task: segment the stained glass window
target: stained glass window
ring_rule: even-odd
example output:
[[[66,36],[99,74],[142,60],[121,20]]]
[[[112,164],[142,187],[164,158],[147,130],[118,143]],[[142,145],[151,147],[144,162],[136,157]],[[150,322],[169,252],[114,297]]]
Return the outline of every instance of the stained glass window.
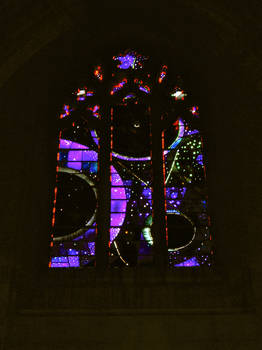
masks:
[[[76,88],[69,103],[64,105],[60,118],[59,148],[57,155],[57,165],[52,224],[50,268],[96,266],[96,247],[97,238],[104,233],[99,232],[98,199],[104,195],[99,192],[99,182],[103,176],[110,176],[107,183],[110,187],[109,212],[101,213],[109,218],[108,231],[105,253],[108,257],[107,264],[112,267],[150,265],[156,262],[155,255],[161,251],[167,256],[166,263],[170,268],[205,265],[211,266],[213,252],[207,201],[205,159],[199,107],[185,87],[181,76],[169,74],[168,65],[164,64],[157,68],[152,64],[154,60],[131,49],[112,57],[110,66],[104,71],[102,65],[96,66],[85,86]],[[103,123],[107,123],[110,134],[108,144],[101,146],[107,148],[110,158],[108,172],[104,172],[99,163]]]

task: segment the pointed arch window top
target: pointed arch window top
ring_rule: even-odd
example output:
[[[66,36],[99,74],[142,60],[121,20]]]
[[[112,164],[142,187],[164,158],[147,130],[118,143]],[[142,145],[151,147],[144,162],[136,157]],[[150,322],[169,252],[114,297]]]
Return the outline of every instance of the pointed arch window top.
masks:
[[[52,223],[50,267],[74,267],[95,266],[97,262],[97,241],[103,236],[109,266],[131,266],[152,264],[160,241],[165,242],[161,249],[167,253],[167,262],[170,267],[188,267],[206,265],[211,265],[213,252],[211,241],[206,189],[205,158],[203,154],[203,140],[199,119],[199,108],[180,76],[171,77],[167,65],[160,66],[157,72],[147,71],[145,63],[150,58],[139,54],[132,49],[111,58],[116,67],[112,72],[103,72],[102,65],[96,66],[93,72],[93,80],[98,84],[106,84],[110,109],[104,108],[103,99],[96,95],[96,85],[91,81],[73,91],[71,101],[65,104],[60,115],[60,125],[57,173]],[[108,203],[108,212],[99,213],[99,198],[104,198]],[[109,199],[99,188],[101,180],[109,186]],[[107,143],[103,142],[104,135],[101,125],[108,127]],[[104,220],[103,216],[108,217],[108,225],[101,228],[99,220]],[[162,90],[162,100],[152,92]],[[103,158],[108,157],[107,168],[103,168]]]

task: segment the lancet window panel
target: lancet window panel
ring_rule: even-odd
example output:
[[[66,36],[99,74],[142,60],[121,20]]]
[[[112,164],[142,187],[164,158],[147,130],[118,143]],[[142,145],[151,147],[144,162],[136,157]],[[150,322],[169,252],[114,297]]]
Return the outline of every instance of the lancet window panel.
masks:
[[[60,124],[59,141],[57,157],[56,184],[54,196],[52,225],[51,242],[51,255],[49,267],[54,268],[64,268],[90,266],[95,266],[95,246],[96,230],[97,198],[98,166],[99,138],[92,126],[87,125],[86,121],[81,111],[81,104],[91,93],[84,89],[79,89],[73,94],[72,107],[64,105],[62,113],[60,115]],[[94,106],[89,106],[86,112],[90,118],[99,118],[97,111],[98,108]]]

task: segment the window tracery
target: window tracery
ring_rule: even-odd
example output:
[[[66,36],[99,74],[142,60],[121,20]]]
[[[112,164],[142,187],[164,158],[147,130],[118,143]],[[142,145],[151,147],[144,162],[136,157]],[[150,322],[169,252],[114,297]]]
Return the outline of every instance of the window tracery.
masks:
[[[76,89],[69,104],[64,105],[60,118],[59,149],[57,155],[57,170],[52,223],[50,268],[95,266],[96,262],[96,237],[100,234],[97,223],[99,170],[99,158],[102,122],[105,118],[102,99],[96,94],[98,84],[111,83],[108,93],[110,116],[109,120],[111,133],[109,142],[107,146],[110,153],[110,185],[111,189],[110,202],[110,220],[108,250],[108,264],[113,267],[120,266],[151,265],[154,260],[157,233],[154,225],[157,215],[163,215],[166,248],[169,267],[211,265],[213,252],[210,231],[210,220],[207,209],[205,162],[203,154],[203,141],[199,119],[199,106],[192,103],[190,93],[185,91],[181,78],[169,76],[167,64],[163,64],[157,73],[146,67],[150,59],[131,50],[112,57],[112,72],[104,71],[102,65],[96,66],[89,85]],[[161,173],[164,198],[164,213],[155,213],[153,197],[155,170],[158,166]],[[161,164],[153,165],[152,149],[155,135],[153,125],[155,116],[159,116],[158,125],[161,130]],[[157,100],[160,91],[162,100]]]

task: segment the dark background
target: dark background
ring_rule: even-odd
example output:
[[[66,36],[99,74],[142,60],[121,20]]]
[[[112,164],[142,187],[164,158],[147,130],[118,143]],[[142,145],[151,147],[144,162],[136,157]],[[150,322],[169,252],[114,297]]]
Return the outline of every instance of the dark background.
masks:
[[[262,90],[261,37],[261,1],[252,1],[245,3],[222,0],[177,1],[156,3],[136,1],[107,3],[75,0],[56,1],[2,0],[0,6],[0,38],[1,180],[0,289],[0,338],[4,349],[122,349],[174,349],[258,349],[261,342],[260,332],[261,316],[261,198],[261,104],[260,95]],[[183,74],[200,107],[208,162],[209,203],[215,247],[216,263],[212,269],[197,271],[189,269],[162,275],[150,270],[106,271],[104,275],[98,277],[94,271],[64,272],[47,271],[51,205],[55,174],[57,131],[56,116],[72,89],[83,81],[94,63],[126,47],[148,52],[159,59],[164,56],[175,69]]]

